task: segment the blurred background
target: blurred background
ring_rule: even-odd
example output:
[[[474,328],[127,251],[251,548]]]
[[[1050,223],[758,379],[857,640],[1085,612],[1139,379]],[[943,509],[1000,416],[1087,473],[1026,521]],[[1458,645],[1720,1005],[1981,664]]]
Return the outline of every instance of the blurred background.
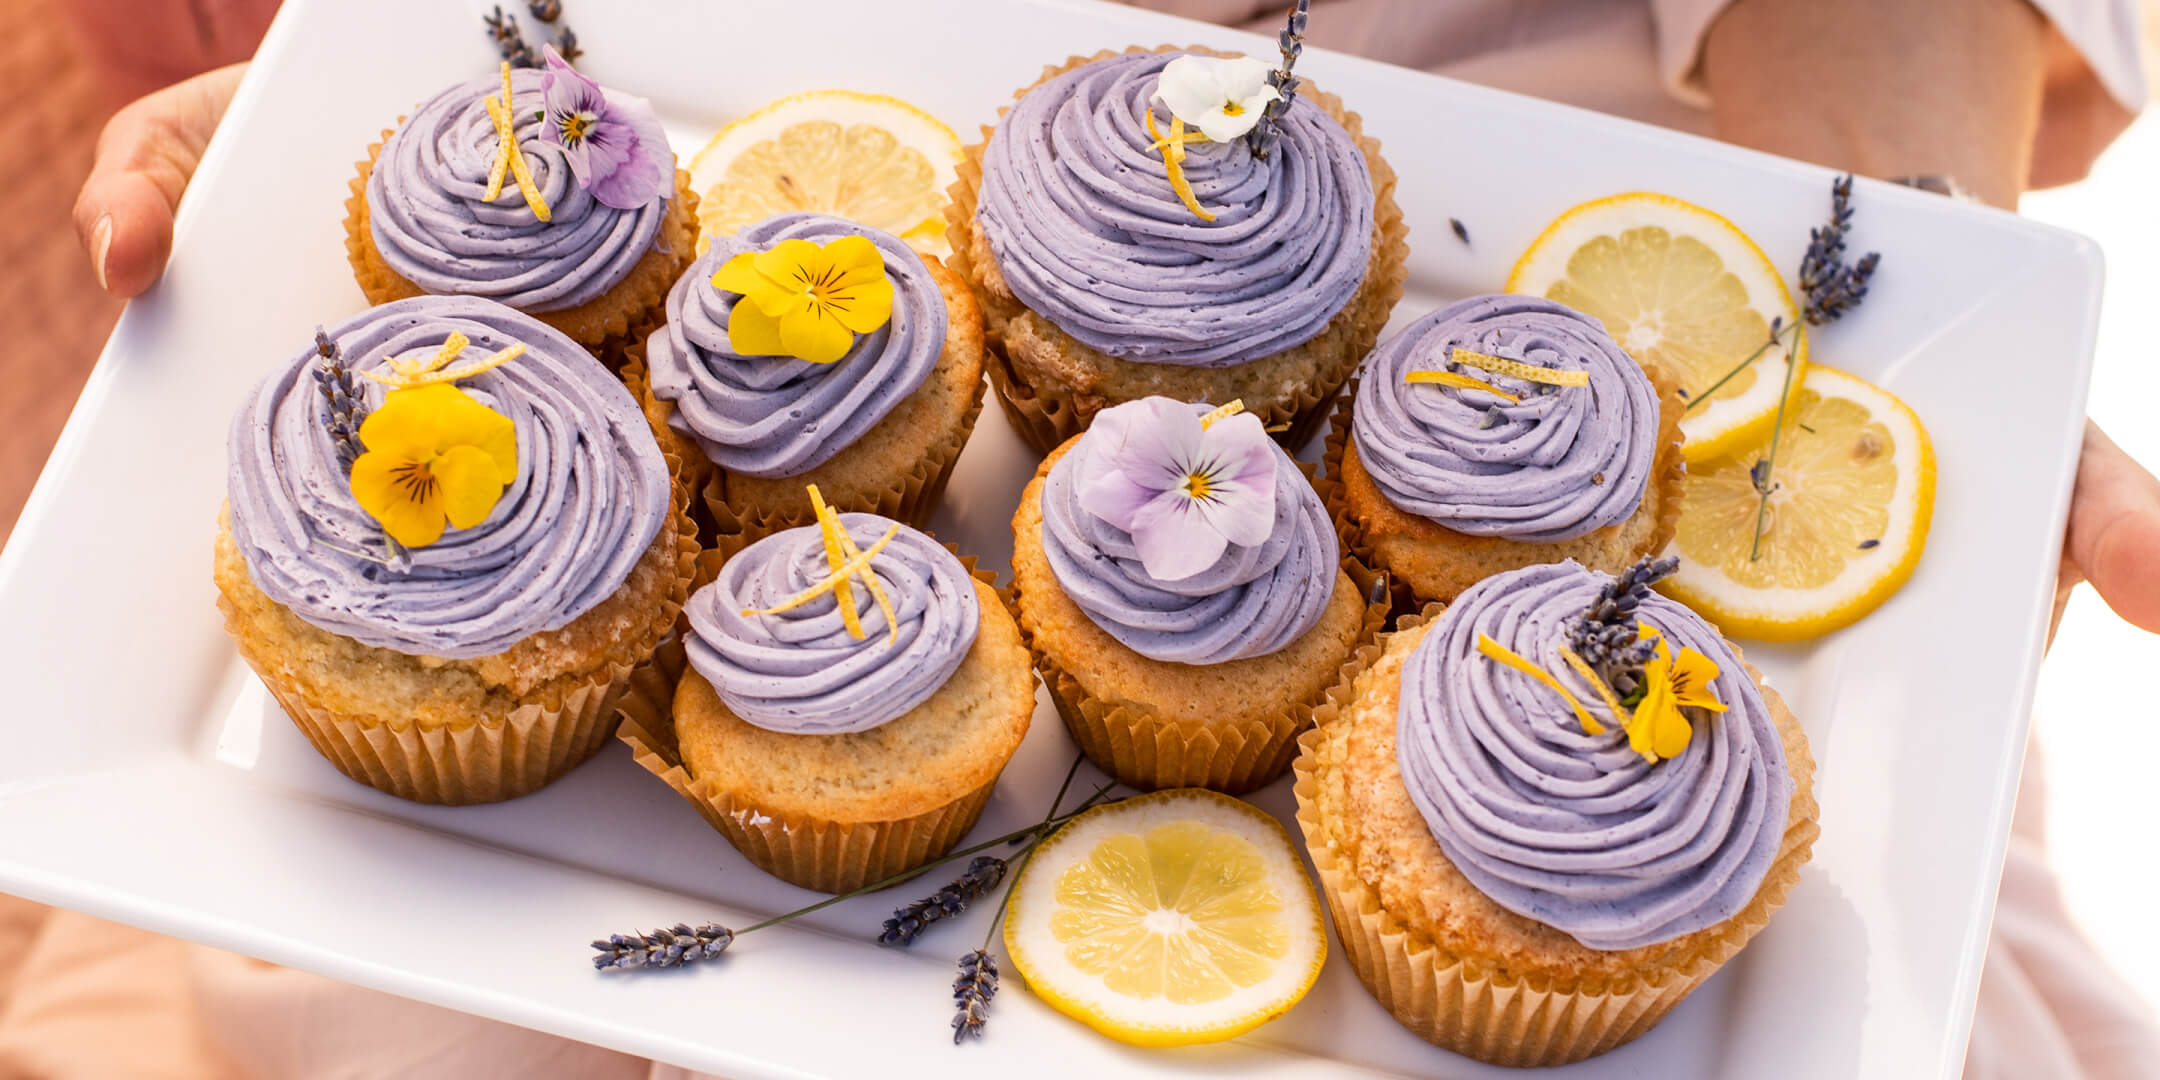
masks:
[[[0,425],[0,541],[8,534],[122,305],[100,292],[70,226],[70,209],[104,121],[116,107],[159,83],[119,84],[101,73],[121,65],[137,71],[168,70],[172,79],[249,55],[253,41],[216,41],[205,20],[130,39],[160,41],[156,57],[112,57],[85,47],[113,37],[85,32],[66,16],[65,0],[0,0],[0,102],[0,188],[11,195],[0,270],[0,308],[10,315],[9,346],[0,352]],[[2160,921],[2150,914],[2160,877],[2149,827],[2153,725],[2160,720],[2160,697],[2143,684],[2147,673],[2160,669],[2160,638],[2134,631],[2085,589],[2074,597],[2040,681],[2034,724],[2051,793],[2048,809],[2050,843],[2073,912],[2122,974],[2151,1002],[2160,1002]],[[2126,450],[2150,465],[2160,464],[2160,349],[2141,317],[2160,292],[2160,116],[2151,110],[2105,154],[2087,181],[2026,197],[2025,214],[2097,238],[2107,255],[2108,281],[2090,412]],[[221,7],[274,6],[274,0],[199,0],[186,8]],[[2160,36],[2160,19],[2148,19],[2148,47]],[[1957,723],[1955,717],[1914,717],[1918,723]]]

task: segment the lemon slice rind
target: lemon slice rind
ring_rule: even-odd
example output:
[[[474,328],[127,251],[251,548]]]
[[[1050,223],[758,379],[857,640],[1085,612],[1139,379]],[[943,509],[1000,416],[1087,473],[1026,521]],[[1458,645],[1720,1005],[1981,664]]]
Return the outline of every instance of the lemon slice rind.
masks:
[[[1219,1041],[1245,1033],[1285,1013],[1311,988],[1326,958],[1326,937],[1317,897],[1289,835],[1276,819],[1230,796],[1198,789],[1180,789],[1143,795],[1089,811],[1043,842],[1020,873],[1008,902],[1003,938],[1014,965],[1036,995],[1066,1014],[1126,1043],[1161,1047]],[[1141,998],[1122,995],[1108,988],[1103,977],[1079,969],[1051,926],[1059,907],[1059,882],[1068,868],[1088,859],[1098,846],[1117,835],[1143,835],[1152,828],[1176,823],[1196,823],[1251,847],[1268,870],[1266,880],[1281,902],[1280,917],[1288,946],[1263,979],[1239,987],[1226,997],[1195,1004],[1178,1003],[1161,996]]]

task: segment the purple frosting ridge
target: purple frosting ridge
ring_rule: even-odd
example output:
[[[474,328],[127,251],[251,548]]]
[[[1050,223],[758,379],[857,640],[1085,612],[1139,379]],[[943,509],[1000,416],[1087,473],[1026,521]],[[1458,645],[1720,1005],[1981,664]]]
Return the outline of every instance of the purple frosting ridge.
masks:
[[[755,477],[786,477],[807,472],[853,444],[928,378],[943,351],[948,315],[941,290],[918,254],[891,234],[828,216],[792,212],[767,219],[717,239],[673,286],[667,301],[667,324],[647,340],[650,381],[655,396],[677,404],[669,426],[699,443],[710,460],[734,472]],[[818,364],[787,356],[742,356],[729,349],[728,318],[741,296],[714,288],[712,277],[728,260],[743,252],[764,250],[791,238],[824,244],[847,235],[867,236],[879,247],[894,291],[891,321],[872,333],[859,335],[846,355],[836,363]]]
[[[670,514],[669,470],[634,398],[586,349],[547,325],[493,301],[466,297],[420,297],[375,307],[331,329],[368,410],[381,406],[386,389],[358,372],[386,369],[391,356],[431,357],[454,330],[471,340],[457,363],[475,362],[515,342],[528,347],[517,359],[454,384],[515,423],[518,473],[485,521],[471,529],[449,529],[436,544],[411,550],[411,569],[401,572],[382,565],[382,527],[357,506],[327,427],[328,405],[313,376],[320,362],[313,347],[302,351],[261,382],[233,418],[229,441],[228,494],[231,532],[256,584],[270,598],[323,630],[401,653],[467,659],[499,653],[531,634],[562,628],[621,588]]]
[[[1593,605],[1608,577],[1569,561],[1496,574],[1466,591],[1428,631],[1403,665],[1397,735],[1402,779],[1444,854],[1481,892],[1504,908],[1560,930],[1592,949],[1615,950],[1658,944],[1719,923],[1744,910],[1762,884],[1782,845],[1793,788],[1779,731],[1759,690],[1717,631],[1683,605],[1656,594],[1641,603],[1640,616],[1664,632],[1675,652],[1690,646],[1718,663],[1720,674],[1710,685],[1726,713],[1691,712],[1694,736],[1680,756],[1652,765],[1630,748],[1621,724],[1559,655],[1567,623]],[[1478,653],[1480,632],[1555,676],[1606,726],[1605,734],[1589,736],[1564,700],[1551,689]]]
[[[512,71],[515,131],[534,181],[551,210],[551,221],[539,222],[511,178],[493,203],[481,200],[496,155],[497,135],[483,99],[500,95],[501,79],[495,74],[452,86],[421,105],[385,143],[365,186],[373,241],[389,267],[430,294],[483,296],[531,313],[561,311],[592,301],[624,279],[655,242],[667,210],[666,196],[632,211],[606,206],[577,184],[562,146],[543,139],[541,73],[532,68]]]
[[[1236,365],[1292,348],[1316,336],[1355,294],[1367,270],[1373,236],[1375,193],[1363,154],[1345,130],[1309,99],[1297,98],[1283,119],[1280,139],[1267,159],[1255,159],[1245,141],[1190,145],[1183,168],[1201,204],[1218,217],[1204,222],[1186,208],[1170,185],[1160,151],[1150,151],[1145,118],[1160,70],[1181,53],[1132,53],[1084,64],[1030,90],[1002,118],[984,154],[978,221],[1003,277],[1018,301],[1092,349],[1127,360],[1211,368]],[[1157,126],[1167,134],[1170,115],[1157,107]]]
[[[1097,461],[1093,432],[1084,434],[1051,469],[1042,490],[1042,547],[1060,588],[1090,619],[1124,645],[1154,660],[1206,666],[1276,652],[1297,640],[1321,619],[1334,592],[1339,562],[1338,538],[1316,493],[1284,450],[1268,441],[1276,461],[1275,520],[1267,540],[1251,547],[1230,543],[1214,565],[1188,578],[1167,582],[1149,575],[1129,534],[1082,508],[1079,494],[1104,466]],[[1202,402],[1191,407],[1205,415],[1213,407]]]
[[[1660,415],[1657,391],[1641,368],[1606,333],[1597,319],[1543,298],[1505,294],[1469,298],[1428,314],[1374,349],[1361,372],[1352,428],[1358,459],[1391,504],[1460,533],[1535,542],[1562,542],[1623,521],[1639,509],[1652,473]],[[1587,387],[1563,387],[1527,382],[1450,362],[1456,347],[1548,368],[1589,372]],[[1521,398],[1515,405],[1480,390],[1404,381],[1417,371],[1453,371],[1479,379]]]
[[[821,529],[814,526],[791,529],[760,540],[726,561],[716,580],[693,595],[688,604],[687,658],[735,715],[755,726],[783,733],[821,735],[863,732],[888,723],[924,702],[946,683],[971,649],[980,627],[980,603],[974,581],[958,558],[924,533],[904,525],[871,563],[895,610],[898,639],[889,641],[887,620],[860,578],[851,578],[852,596],[863,638],[850,635],[833,591],[785,612],[746,616],[743,611],[776,608],[830,575]],[[839,519],[865,553],[896,523],[876,514],[848,513]]]

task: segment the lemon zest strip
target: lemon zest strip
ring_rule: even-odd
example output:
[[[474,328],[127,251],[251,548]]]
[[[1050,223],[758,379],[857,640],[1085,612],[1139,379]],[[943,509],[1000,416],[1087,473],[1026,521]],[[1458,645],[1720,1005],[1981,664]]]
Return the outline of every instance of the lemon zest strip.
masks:
[[[1527,675],[1558,693],[1569,705],[1587,732],[1594,735],[1603,733],[1604,728],[1575,697],[1569,690],[1554,677],[1527,659],[1509,650],[1481,631],[1477,645],[1479,652],[1489,659]]]
[[[1456,363],[1524,381],[1567,387],[1587,386],[1590,374],[1584,370],[1566,370],[1536,366],[1519,361],[1459,348],[1451,351],[1451,360]]]
[[[392,357],[389,362],[392,372],[388,375],[375,371],[362,372],[367,378],[394,389],[407,389],[469,377],[500,366],[522,355],[528,347],[522,343],[515,343],[479,361],[452,369],[445,369],[470,343],[461,333],[453,331],[433,358],[424,362]]]
[[[1477,390],[1492,394],[1511,403],[1520,403],[1519,397],[1476,378],[1449,371],[1413,371],[1405,376],[1405,382],[1420,384],[1436,384],[1458,389]]]
[[[1631,719],[1631,714],[1616,697],[1609,686],[1580,654],[1570,648],[1562,646],[1559,651],[1564,660],[1597,691],[1617,722],[1625,724]],[[1590,735],[1604,734],[1604,726],[1592,724],[1585,728]]]
[[[506,61],[501,66],[503,90],[501,98],[487,97],[484,101],[497,133],[498,143],[496,159],[490,171],[489,182],[483,194],[483,200],[491,202],[500,195],[506,167],[512,175],[527,204],[539,221],[551,221],[551,211],[533,178],[515,136],[512,110],[513,104],[510,64]]]
[[[1186,141],[1183,121],[1173,116],[1170,136],[1166,139],[1160,134],[1151,107],[1144,110],[1147,131],[1161,147],[1167,175],[1172,187],[1188,210],[1203,221],[1211,222],[1217,217],[1202,207],[1182,169]]]
[[[744,617],[783,613],[807,603],[829,592],[833,592],[850,636],[861,640],[865,635],[855,614],[849,578],[860,574],[888,623],[888,643],[898,640],[896,615],[889,598],[871,566],[872,561],[900,531],[897,522],[868,549],[860,549],[840,525],[838,514],[824,503],[814,484],[809,489],[832,571],[828,576],[775,607],[764,609],[743,609]]]
[[[837,512],[824,504],[821,495],[810,485],[813,506],[820,512],[821,521],[829,521],[830,536],[837,539],[842,553],[850,559],[864,558],[861,575],[888,626],[888,645],[897,640],[897,615],[894,607],[875,571],[848,531],[841,527]],[[898,531],[896,525],[887,533],[887,540]],[[861,638],[862,634],[858,631],[854,636]]]
[[[1241,399],[1233,400],[1211,411],[1200,418],[1200,423],[1203,431],[1208,429],[1214,423],[1238,414],[1245,410]]]

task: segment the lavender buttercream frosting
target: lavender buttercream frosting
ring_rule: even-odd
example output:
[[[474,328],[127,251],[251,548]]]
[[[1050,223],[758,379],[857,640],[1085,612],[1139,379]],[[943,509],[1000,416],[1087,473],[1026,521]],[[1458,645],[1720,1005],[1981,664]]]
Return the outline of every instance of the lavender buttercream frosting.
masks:
[[[871,563],[895,610],[898,640],[890,640],[886,618],[859,578],[851,579],[854,605],[864,637],[850,635],[833,591],[785,612],[747,616],[744,611],[776,608],[830,575],[821,529],[813,526],[788,530],[758,541],[725,562],[716,580],[693,595],[688,605],[687,658],[736,716],[758,727],[790,734],[825,735],[866,731],[888,723],[924,702],[948,681],[973,646],[980,624],[980,603],[974,581],[958,558],[924,533],[904,525]],[[839,517],[850,536],[866,553],[895,523],[874,514],[850,513]]]
[[[1464,593],[1435,623],[1404,663],[1398,719],[1398,754],[1403,782],[1445,855],[1481,892],[1508,910],[1561,930],[1592,949],[1620,950],[1664,942],[1724,921],[1749,905],[1779,853],[1794,788],[1778,729],[1758,688],[1716,630],[1677,602],[1653,594],[1639,608],[1641,617],[1664,632],[1676,652],[1690,646],[1717,662],[1720,674],[1710,685],[1726,713],[1693,712],[1693,739],[1678,757],[1652,764],[1630,749],[1623,727],[1559,655],[1567,623],[1595,603],[1608,577],[1570,562],[1529,567],[1488,578]],[[1478,653],[1480,632],[1553,674],[1607,726],[1604,735],[1588,735],[1563,699],[1549,688]]]
[[[272,599],[321,629],[402,653],[466,659],[498,653],[532,634],[562,628],[621,588],[670,513],[670,472],[634,398],[586,349],[544,324],[493,301],[464,297],[420,297],[375,307],[328,331],[355,373],[387,369],[389,357],[430,358],[453,331],[471,340],[457,363],[475,362],[516,342],[527,347],[515,360],[455,383],[461,390],[512,420],[516,430],[518,474],[481,525],[447,531],[437,543],[410,550],[411,566],[403,573],[382,564],[383,529],[357,505],[326,424],[328,405],[313,376],[321,361],[309,347],[260,383],[232,420],[229,442],[229,528],[257,586]],[[368,410],[380,406],[386,389],[368,378],[354,378]]]
[[[501,78],[492,75],[452,86],[421,105],[384,144],[365,186],[375,247],[393,270],[430,294],[483,296],[525,311],[552,313],[593,301],[624,279],[655,242],[668,207],[665,196],[633,211],[608,207],[578,185],[562,147],[542,138],[542,73],[532,68],[512,72],[515,130],[534,181],[552,212],[549,222],[538,221],[516,184],[508,179],[494,202],[482,201],[499,140],[483,99],[500,94]]]
[[[1165,582],[1147,573],[1130,534],[1083,509],[1079,494],[1106,465],[1098,461],[1099,438],[1086,433],[1052,468],[1043,486],[1041,540],[1047,562],[1063,592],[1095,623],[1121,643],[1150,659],[1203,666],[1273,653],[1293,643],[1319,621],[1330,602],[1338,575],[1338,540],[1320,499],[1286,453],[1269,442],[1276,464],[1273,526],[1266,540],[1252,547],[1231,543],[1212,566],[1188,578]],[[1203,415],[1212,408],[1204,403],[1192,407]]]
[[[649,378],[655,396],[676,403],[669,426],[697,442],[713,462],[740,474],[759,477],[793,477],[818,466],[857,441],[930,376],[943,352],[948,315],[941,290],[918,254],[891,234],[828,216],[790,212],[718,238],[673,287],[667,301],[667,324],[648,339]],[[736,254],[767,249],[789,238],[824,243],[848,235],[868,236],[879,248],[894,291],[891,321],[869,334],[859,335],[846,355],[836,363],[818,364],[787,356],[742,356],[729,349],[728,319],[741,296],[715,288],[711,279]]]
[[[1282,120],[1281,139],[1266,159],[1254,158],[1245,141],[1190,145],[1182,168],[1199,201],[1217,220],[1203,222],[1182,204],[1145,127],[1145,112],[1155,107],[1158,127],[1167,134],[1171,117],[1165,108],[1150,105],[1160,71],[1180,53],[1132,53],[1084,64],[1031,89],[1003,116],[985,150],[977,218],[1004,279],[1017,299],[1089,348],[1132,361],[1214,368],[1243,363],[1297,346],[1318,335],[1355,294],[1369,266],[1376,198],[1364,156],[1347,131],[1308,98],[1297,98]]]
[[[1535,542],[1566,541],[1625,520],[1640,507],[1653,469],[1660,418],[1658,393],[1641,368],[1614,342],[1595,318],[1541,297],[1493,295],[1465,299],[1423,317],[1372,351],[1361,373],[1352,427],[1358,459],[1391,504],[1460,533]],[[1589,372],[1587,387],[1561,387],[1529,382],[1450,362],[1456,347],[1548,368]],[[1522,399],[1513,405],[1482,390],[1404,381],[1416,371],[1453,371],[1482,380]]]

